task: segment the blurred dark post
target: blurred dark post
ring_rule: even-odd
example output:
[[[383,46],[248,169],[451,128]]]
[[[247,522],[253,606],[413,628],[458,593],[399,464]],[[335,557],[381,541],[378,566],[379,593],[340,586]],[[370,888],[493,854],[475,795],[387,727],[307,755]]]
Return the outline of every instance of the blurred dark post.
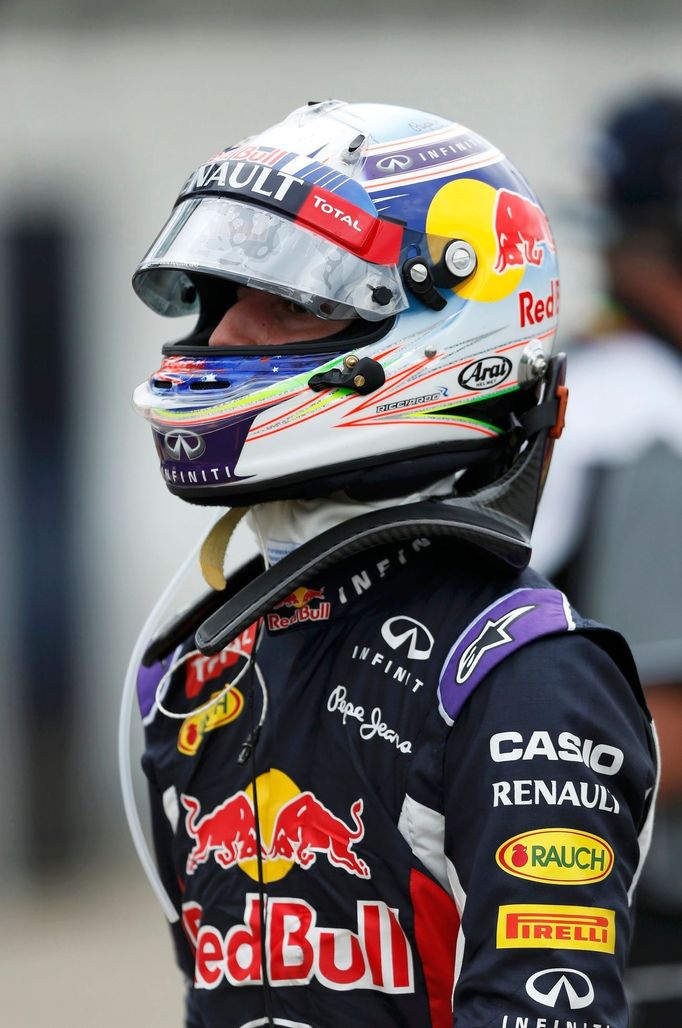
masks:
[[[75,755],[78,745],[75,728],[76,681],[74,651],[76,605],[75,601],[73,459],[70,443],[74,419],[73,316],[75,295],[73,241],[68,224],[55,216],[15,218],[6,235],[8,333],[5,342],[5,366],[11,406],[9,421],[14,461],[8,494],[13,557],[8,589],[13,601],[17,678],[13,683],[18,759],[15,785],[21,796],[17,857],[22,867],[35,877],[46,879],[67,870],[75,849]]]

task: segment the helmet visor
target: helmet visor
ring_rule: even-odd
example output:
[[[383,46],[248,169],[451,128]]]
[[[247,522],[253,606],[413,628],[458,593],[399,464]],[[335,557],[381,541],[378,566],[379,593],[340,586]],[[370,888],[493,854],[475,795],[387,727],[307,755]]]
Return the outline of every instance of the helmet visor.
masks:
[[[220,276],[232,281],[280,294],[324,319],[361,317],[368,320],[380,320],[398,313],[409,306],[397,266],[368,262],[326,238],[270,210],[223,197],[199,197],[183,201],[175,209],[165,227],[141,263],[133,278],[133,285],[140,298],[152,309],[166,316],[179,316],[197,312],[198,303],[189,274],[199,272]]]

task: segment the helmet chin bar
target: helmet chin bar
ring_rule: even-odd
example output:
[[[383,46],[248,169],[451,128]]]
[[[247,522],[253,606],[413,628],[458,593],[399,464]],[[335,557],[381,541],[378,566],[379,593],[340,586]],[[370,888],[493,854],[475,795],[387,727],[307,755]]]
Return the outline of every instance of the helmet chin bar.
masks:
[[[518,570],[527,565],[531,556],[530,536],[554,441],[560,435],[565,407],[565,356],[561,354],[550,360],[541,401],[518,422],[527,439],[527,444],[505,475],[495,482],[469,495],[447,499],[434,499],[370,513],[339,525],[304,544],[250,582],[199,626],[195,635],[197,648],[206,655],[216,654],[300,583],[342,559],[376,546],[417,537],[455,538],[481,549],[492,558]]]

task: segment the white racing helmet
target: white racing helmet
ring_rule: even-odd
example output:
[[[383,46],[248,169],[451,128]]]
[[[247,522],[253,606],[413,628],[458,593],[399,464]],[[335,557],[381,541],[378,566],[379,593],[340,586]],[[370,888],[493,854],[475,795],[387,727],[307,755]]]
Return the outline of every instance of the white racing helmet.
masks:
[[[507,476],[532,433],[548,424],[532,412],[541,405],[557,326],[559,286],[555,249],[547,218],[527,183],[498,149],[460,124],[410,108],[330,100],[297,109],[279,124],[226,149],[201,166],[185,183],[167,224],[138,267],[132,284],[144,303],[167,318],[196,313],[196,326],[188,336],[164,346],[162,367],[135,391],[135,406],[151,423],[164,478],[171,492],[193,503],[243,505],[275,499],[321,496],[340,490],[359,498],[400,495],[459,469],[458,491],[470,494]],[[278,294],[324,319],[351,319],[350,326],[330,338],[273,346],[208,346],[208,338],[234,300],[240,283]]]

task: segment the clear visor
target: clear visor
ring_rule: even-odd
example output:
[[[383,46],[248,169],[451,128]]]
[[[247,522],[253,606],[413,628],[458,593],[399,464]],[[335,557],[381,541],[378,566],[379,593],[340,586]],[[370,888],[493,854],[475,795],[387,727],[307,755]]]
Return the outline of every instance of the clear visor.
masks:
[[[203,272],[282,295],[322,318],[329,319],[360,317],[370,320],[382,320],[409,307],[397,266],[370,264],[323,237],[269,210],[226,198],[202,197],[187,200],[179,204],[135,273],[133,285],[140,298],[155,311],[166,316],[182,316],[198,311],[198,299],[187,272]]]

